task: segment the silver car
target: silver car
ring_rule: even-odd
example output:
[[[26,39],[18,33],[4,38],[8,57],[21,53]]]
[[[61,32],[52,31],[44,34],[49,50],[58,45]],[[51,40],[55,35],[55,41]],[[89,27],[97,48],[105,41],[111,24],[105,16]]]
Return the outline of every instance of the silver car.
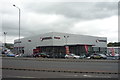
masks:
[[[67,58],[78,59],[80,58],[80,56],[73,54],[66,54],[65,57],[65,58],[69,59]]]

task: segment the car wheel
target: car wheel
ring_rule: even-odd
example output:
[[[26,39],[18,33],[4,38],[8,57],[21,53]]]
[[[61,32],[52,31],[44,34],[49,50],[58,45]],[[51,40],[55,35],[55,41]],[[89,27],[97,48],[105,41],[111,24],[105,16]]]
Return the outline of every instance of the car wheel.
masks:
[[[72,59],[77,59],[75,57]]]
[[[65,59],[68,59],[68,57],[65,57]]]
[[[90,59],[93,59],[93,57],[90,57]]]

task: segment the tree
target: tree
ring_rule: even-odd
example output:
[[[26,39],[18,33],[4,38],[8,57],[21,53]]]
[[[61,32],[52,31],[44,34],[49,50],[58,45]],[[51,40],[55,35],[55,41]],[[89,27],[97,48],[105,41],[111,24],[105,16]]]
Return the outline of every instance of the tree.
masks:
[[[109,47],[120,47],[120,42],[115,42],[113,43],[111,42],[106,45]]]

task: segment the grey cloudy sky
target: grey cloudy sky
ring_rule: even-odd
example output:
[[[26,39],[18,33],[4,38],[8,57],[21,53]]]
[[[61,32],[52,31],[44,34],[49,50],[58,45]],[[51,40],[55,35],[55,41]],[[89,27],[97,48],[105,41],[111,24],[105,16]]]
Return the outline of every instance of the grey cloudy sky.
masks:
[[[102,0],[95,0],[93,3],[93,0],[84,0],[84,3],[83,0],[77,1],[79,0],[74,1],[70,0],[63,1],[55,0],[46,0],[45,1],[41,0],[1,0],[0,7],[0,13],[2,17],[1,22],[2,26],[0,30],[2,30],[1,33],[2,34],[3,32],[7,32],[7,42],[12,42],[13,44],[14,39],[18,39],[18,9],[12,6],[14,4],[20,8],[21,10],[21,37],[26,37],[43,33],[52,32],[64,32],[76,34],[90,35],[95,36],[106,37],[108,38],[108,42],[113,42],[118,41],[118,0],[106,0],[106,2],[105,2]],[[0,40],[3,41],[3,40],[4,39]]]

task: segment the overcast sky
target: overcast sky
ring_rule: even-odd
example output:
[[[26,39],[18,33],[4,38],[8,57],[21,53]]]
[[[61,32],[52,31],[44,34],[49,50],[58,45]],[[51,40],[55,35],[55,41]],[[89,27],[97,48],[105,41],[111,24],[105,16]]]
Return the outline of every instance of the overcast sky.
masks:
[[[89,35],[103,37],[107,37],[109,43],[110,42],[117,42],[118,40],[118,0],[107,0],[104,2],[105,0],[95,0],[93,3],[93,0],[63,0],[65,1],[59,0],[0,0],[0,16],[2,16],[2,19],[0,19],[1,24],[0,33],[3,34],[3,32],[7,32],[7,42],[11,42],[13,43],[15,39],[18,39],[18,9],[13,6],[13,3],[21,9],[21,37],[26,37],[36,35],[43,33],[52,32],[64,32],[76,34]],[[1,43],[3,40],[5,39],[1,39]]]

